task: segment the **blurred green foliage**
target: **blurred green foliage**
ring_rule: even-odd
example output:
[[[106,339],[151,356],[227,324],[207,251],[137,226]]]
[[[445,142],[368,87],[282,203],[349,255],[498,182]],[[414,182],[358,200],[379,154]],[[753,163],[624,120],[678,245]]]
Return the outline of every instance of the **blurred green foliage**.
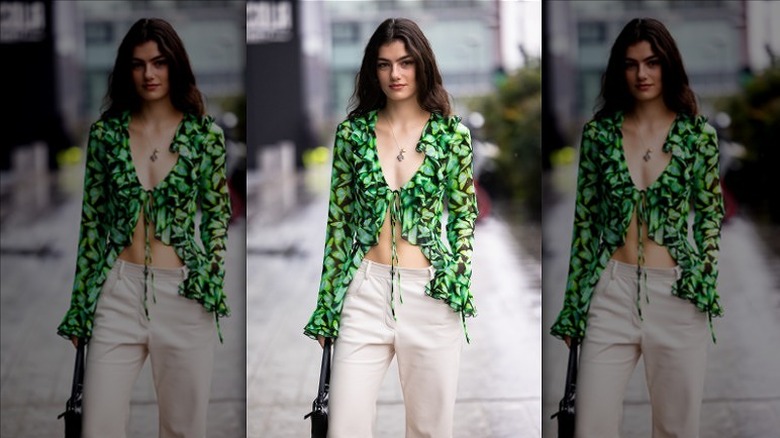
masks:
[[[717,109],[729,114],[731,121],[729,128],[729,134],[732,140],[742,144],[747,149],[741,167],[726,175],[725,182],[740,202],[747,206],[760,217],[767,216],[773,223],[780,223],[780,193],[776,176],[778,163],[780,159],[780,66],[775,65],[753,76],[746,74],[741,92],[735,95],[720,99],[714,103]]]
[[[500,151],[495,162],[496,166],[492,173],[486,175],[479,181],[494,199],[501,200],[514,201],[521,205],[534,217],[538,219],[541,207],[541,66],[538,59],[533,59],[526,66],[506,76],[496,75],[497,91],[493,94],[472,100],[469,105],[472,110],[480,112],[484,116],[485,124],[479,132],[481,139],[495,143]]]

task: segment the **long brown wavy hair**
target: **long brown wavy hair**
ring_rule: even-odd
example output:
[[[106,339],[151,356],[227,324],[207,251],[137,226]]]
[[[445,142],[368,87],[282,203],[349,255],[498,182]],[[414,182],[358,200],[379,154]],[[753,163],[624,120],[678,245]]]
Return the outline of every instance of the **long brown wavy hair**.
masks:
[[[379,48],[394,41],[401,41],[415,62],[415,70],[417,93],[417,100],[420,106],[427,111],[448,116],[451,110],[449,96],[443,86],[442,79],[435,57],[428,40],[415,22],[405,18],[390,18],[381,23],[369,40],[365,49],[361,67],[356,76],[355,90],[350,100],[349,118],[359,116],[374,110],[383,108],[388,101],[379,84],[377,73],[377,64]]]
[[[186,50],[182,41],[168,21],[157,18],[145,18],[137,21],[131,27],[119,46],[114,66],[109,78],[108,88],[103,107],[107,108],[101,117],[106,118],[117,116],[126,110],[137,111],[141,105],[141,97],[137,94],[132,77],[132,62],[133,52],[136,47],[149,41],[157,42],[159,52],[165,57],[169,70],[170,98],[173,106],[180,111],[198,116],[204,115],[205,109],[202,95],[198,89]]]
[[[672,36],[660,21],[650,18],[634,18],[622,29],[612,47],[606,71],[602,76],[602,88],[595,118],[609,117],[618,111],[627,112],[634,108],[635,100],[629,90],[625,74],[626,65],[625,60],[628,47],[642,41],[648,42],[654,54],[659,58],[662,69],[662,92],[665,105],[674,112],[695,116],[698,112],[695,95],[689,86],[688,76],[685,71],[680,53]]]

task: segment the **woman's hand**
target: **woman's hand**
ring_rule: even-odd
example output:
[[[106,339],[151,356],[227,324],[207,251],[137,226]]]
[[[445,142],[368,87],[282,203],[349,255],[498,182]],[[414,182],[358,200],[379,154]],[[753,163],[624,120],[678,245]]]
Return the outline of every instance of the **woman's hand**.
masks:
[[[74,347],[78,348],[79,342],[79,338],[76,336],[71,336],[71,340],[74,346]]]
[[[564,336],[564,341],[569,349],[570,347],[571,349],[571,337],[569,336]]]
[[[317,339],[322,349],[323,348],[324,350],[324,346],[325,340],[326,338],[323,336],[318,336]]]

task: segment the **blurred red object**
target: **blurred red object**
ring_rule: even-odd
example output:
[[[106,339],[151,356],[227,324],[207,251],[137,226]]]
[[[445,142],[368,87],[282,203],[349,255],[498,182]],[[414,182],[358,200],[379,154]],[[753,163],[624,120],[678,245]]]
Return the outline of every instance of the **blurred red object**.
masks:
[[[477,180],[474,180],[474,183],[477,201],[478,212],[477,223],[483,220],[490,215],[491,207],[491,200],[489,194],[478,184]]]

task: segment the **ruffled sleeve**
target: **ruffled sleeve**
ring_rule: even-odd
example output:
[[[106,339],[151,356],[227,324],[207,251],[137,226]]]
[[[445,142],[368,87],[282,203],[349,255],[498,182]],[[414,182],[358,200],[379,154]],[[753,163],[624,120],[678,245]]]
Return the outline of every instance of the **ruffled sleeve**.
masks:
[[[599,218],[599,183],[597,158],[598,150],[597,136],[600,130],[597,122],[590,122],[584,126],[581,142],[570,260],[563,307],[551,329],[551,334],[559,338],[566,336],[577,338],[584,338],[588,302],[590,294],[585,293],[590,287],[591,273],[599,257],[599,243],[601,238],[598,226],[602,222]]]
[[[76,268],[70,306],[57,331],[60,336],[67,338],[74,336],[84,339],[90,339],[92,332],[93,316],[99,294],[87,292],[95,289],[88,286],[96,278],[105,261],[109,225],[107,210],[108,170],[106,166],[106,136],[115,135],[113,131],[104,129],[104,121],[99,121],[91,126],[86,151],[86,163]]]
[[[447,209],[448,215],[446,227],[447,238],[453,257],[450,263],[446,264],[444,276],[450,281],[445,290],[449,290],[449,304],[453,309],[461,312],[463,317],[476,315],[471,292],[472,259],[475,224],[478,212],[473,176],[473,151],[471,143],[470,131],[454,117],[450,119],[453,133],[449,140],[449,158],[446,165],[447,185]]]
[[[353,190],[353,171],[350,159],[352,152],[351,144],[352,136],[361,134],[352,131],[349,121],[345,121],[337,129],[333,150],[332,172],[322,272],[316,307],[304,330],[304,334],[314,339],[318,336],[329,337],[337,337],[339,330],[339,317],[344,296],[337,296],[338,292],[346,289],[341,283],[346,276],[342,275],[351,262],[354,234],[351,224],[351,219],[354,199]]]
[[[204,132],[201,147],[202,158],[199,165],[199,176],[198,183],[201,218],[199,232],[206,256],[206,265],[197,275],[202,275],[202,284],[211,291],[202,295],[202,303],[207,310],[215,313],[217,318],[229,316],[230,311],[227,305],[224,289],[224,280],[228,223],[231,216],[231,210],[226,172],[226,150],[223,130],[209,117],[204,117],[201,121]]]
[[[719,154],[717,134],[713,127],[706,123],[706,119],[700,116],[695,120],[696,130],[699,136],[693,169],[694,175],[694,186],[693,203],[695,211],[693,225],[693,235],[699,256],[697,272],[701,274],[701,293],[697,294],[698,300],[696,304],[698,308],[709,313],[710,317],[723,315],[718,301],[717,284],[718,271],[717,262],[719,248],[721,225],[725,213],[719,177]]]

